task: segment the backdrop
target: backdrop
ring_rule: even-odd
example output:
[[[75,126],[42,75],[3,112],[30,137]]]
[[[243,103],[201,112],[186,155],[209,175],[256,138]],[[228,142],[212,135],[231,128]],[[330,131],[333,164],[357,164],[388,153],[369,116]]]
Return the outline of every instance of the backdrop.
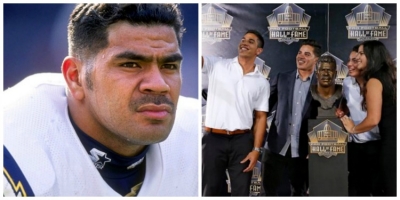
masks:
[[[347,15],[352,16],[357,20],[361,17],[367,18],[367,14],[374,16],[379,15],[382,19],[379,26],[383,26],[382,23],[387,22],[388,29],[385,33],[381,31],[376,33],[388,35],[386,39],[380,39],[391,53],[394,60],[397,54],[396,49],[396,41],[397,17],[396,4],[373,4],[369,5],[372,10],[365,9],[366,5],[356,4],[288,4],[291,8],[287,10],[287,4],[202,4],[202,55],[208,55],[226,57],[230,58],[238,55],[237,48],[240,40],[248,29],[254,29],[258,31],[263,35],[265,42],[263,53],[259,56],[271,69],[270,76],[273,76],[280,72],[296,69],[295,57],[299,49],[299,42],[294,41],[290,44],[280,42],[276,39],[269,39],[280,37],[279,32],[269,30],[271,23],[288,26],[280,30],[285,30],[294,29],[296,20],[305,27],[309,31],[296,31],[298,36],[307,35],[309,39],[316,39],[322,46],[323,53],[328,51],[338,58],[347,63],[349,54],[353,46],[361,42],[356,39],[349,39],[349,32],[347,28],[349,22],[346,17]],[[363,28],[359,28],[360,30],[352,32],[353,35],[366,33]],[[288,20],[295,22],[285,24],[285,14],[288,15]],[[207,80],[203,78],[203,87],[207,84]],[[383,28],[378,28],[372,27],[376,30],[380,30]],[[388,21],[388,15],[391,15]],[[353,21],[350,25],[354,25]],[[269,22],[267,17],[270,17]]]
[[[249,29],[258,30],[263,36],[265,41],[263,53],[259,55],[259,60],[271,69],[269,76],[274,76],[278,73],[296,69],[296,56],[302,39],[313,39],[319,42],[322,47],[322,53],[328,52],[346,65],[352,47],[364,40],[377,39],[383,42],[390,52],[394,60],[396,56],[396,41],[397,17],[396,4],[268,4],[202,4],[202,31],[202,55],[232,58],[238,56],[238,45],[245,32]],[[259,161],[253,171],[252,184],[250,190],[250,196],[261,196],[263,192],[261,185],[261,165]],[[208,80],[206,75],[202,73],[202,84],[203,92],[202,105],[203,123],[205,118],[206,103],[205,99]],[[277,192],[281,195],[290,195],[289,180],[286,176]],[[342,65],[338,65],[346,71],[341,75],[346,75],[348,69]]]

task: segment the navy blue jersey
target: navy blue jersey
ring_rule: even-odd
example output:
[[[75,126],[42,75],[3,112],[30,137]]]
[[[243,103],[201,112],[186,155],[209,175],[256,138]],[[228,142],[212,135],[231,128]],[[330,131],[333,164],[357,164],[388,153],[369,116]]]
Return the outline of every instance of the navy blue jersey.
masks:
[[[148,146],[139,154],[132,157],[128,157],[122,156],[111,150],[95,140],[82,131],[74,122],[70,116],[70,118],[73,126],[79,138],[89,155],[95,166],[103,178],[107,183],[111,187],[117,192],[123,196],[136,196],[143,182],[145,173],[145,155],[148,150]]]

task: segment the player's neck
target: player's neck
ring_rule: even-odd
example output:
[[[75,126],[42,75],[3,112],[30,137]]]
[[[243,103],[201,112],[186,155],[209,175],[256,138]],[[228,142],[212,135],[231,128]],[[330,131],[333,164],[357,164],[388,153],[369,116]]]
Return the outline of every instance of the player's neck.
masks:
[[[335,92],[335,84],[332,85],[328,87],[324,87],[318,86],[317,89],[318,95],[323,98],[326,99],[330,98]]]

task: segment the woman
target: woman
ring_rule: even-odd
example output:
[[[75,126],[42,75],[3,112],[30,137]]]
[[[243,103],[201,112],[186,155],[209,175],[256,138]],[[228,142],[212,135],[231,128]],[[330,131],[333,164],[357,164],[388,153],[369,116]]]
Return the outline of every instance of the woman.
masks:
[[[362,103],[363,108],[367,110],[367,117],[361,123],[357,125],[347,116],[342,117],[341,119],[347,131],[352,134],[362,133],[369,130],[378,124],[381,137],[381,149],[380,162],[383,185],[385,195],[390,196],[396,196],[396,68],[388,51],[384,45],[379,41],[366,41],[359,46],[357,59],[359,60],[358,67],[361,71],[366,82],[363,91],[363,95],[364,99]]]
[[[357,134],[350,134],[349,141],[347,145],[348,149],[348,169],[349,173],[348,177],[349,191],[349,196],[382,196],[382,185],[379,181],[379,162],[381,145],[378,127],[376,127],[368,131]],[[347,66],[349,70],[348,75],[343,81],[343,96],[342,103],[337,110],[336,114],[339,118],[343,117],[345,113],[350,113],[352,119],[356,125],[362,122],[368,114],[362,107],[360,103],[364,99],[362,93],[365,83],[363,75],[358,68],[358,51],[360,44],[354,46],[349,56],[349,60]]]

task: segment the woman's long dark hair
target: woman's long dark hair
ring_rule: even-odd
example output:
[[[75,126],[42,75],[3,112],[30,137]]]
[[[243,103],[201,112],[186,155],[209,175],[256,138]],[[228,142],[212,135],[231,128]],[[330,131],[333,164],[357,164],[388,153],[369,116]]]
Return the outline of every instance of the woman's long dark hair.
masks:
[[[365,96],[366,92],[366,88],[365,86],[367,81],[371,78],[377,78],[382,83],[383,89],[383,93],[387,93],[390,96],[394,103],[396,103],[396,67],[391,56],[389,52],[383,43],[379,41],[366,41],[361,44],[363,46],[363,50],[365,55],[367,59],[367,65],[363,73],[364,80],[365,80],[363,93],[364,99],[362,103],[364,110],[366,105],[366,100]]]

